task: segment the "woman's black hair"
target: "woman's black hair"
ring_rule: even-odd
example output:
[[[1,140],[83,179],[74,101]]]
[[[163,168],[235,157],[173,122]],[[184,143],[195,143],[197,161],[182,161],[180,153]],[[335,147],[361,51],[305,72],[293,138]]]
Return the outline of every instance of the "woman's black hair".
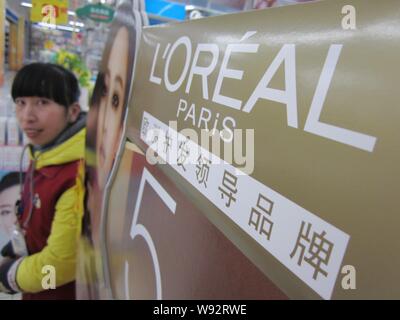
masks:
[[[97,119],[96,111],[98,111],[101,99],[104,95],[106,89],[105,80],[105,76],[107,72],[109,60],[114,41],[120,29],[123,27],[127,28],[128,32],[128,47],[130,52],[128,55],[128,59],[126,83],[124,94],[124,102],[122,115],[124,115],[129,101],[129,95],[131,84],[132,74],[135,56],[135,49],[137,33],[137,19],[135,16],[133,8],[133,2],[129,0],[120,3],[115,14],[106,42],[99,70],[93,92],[89,102],[90,108],[88,119],[94,117]],[[94,149],[97,143],[96,141],[97,137],[97,120],[93,122],[96,124],[93,128],[88,124],[86,139],[86,147],[89,149]],[[120,122],[121,120],[121,126],[124,120],[124,116],[122,116]]]
[[[15,186],[19,186],[20,182],[20,177],[19,172],[10,172],[2,177],[0,180],[0,193],[9,188]],[[24,178],[24,174],[23,172],[22,178]]]
[[[21,68],[15,76],[12,86],[12,97],[14,101],[19,97],[31,97],[33,96],[47,98],[67,108],[73,103],[78,102],[80,95],[79,85],[76,77],[72,72],[59,65],[48,63],[32,63]]]
[[[102,58],[99,72],[90,102],[90,106],[98,106],[105,89],[105,75],[107,71],[109,59],[113,45],[115,39],[119,30],[123,27],[127,28],[128,32],[128,47],[130,52],[128,56],[127,75],[124,96],[124,107],[125,109],[128,103],[131,82],[135,55],[137,30],[136,29],[137,18],[135,16],[133,8],[132,1],[123,1],[119,5],[113,20],[110,31],[107,38]],[[124,120],[124,117],[121,117],[121,124]]]

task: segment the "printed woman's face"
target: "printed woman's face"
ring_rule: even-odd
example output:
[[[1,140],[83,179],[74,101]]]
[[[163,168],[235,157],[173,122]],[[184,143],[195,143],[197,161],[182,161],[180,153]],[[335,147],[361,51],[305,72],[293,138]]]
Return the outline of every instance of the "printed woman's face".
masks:
[[[14,225],[16,221],[15,209],[15,204],[19,197],[19,187],[16,185],[2,191],[0,194],[0,231],[5,233],[6,237],[11,237],[12,230]]]
[[[122,118],[124,114],[125,94],[128,70],[129,44],[128,30],[123,26],[118,31],[112,46],[104,78],[105,89],[102,93],[99,110],[99,114],[97,128],[97,143],[96,147],[97,159],[98,180],[100,188],[103,188],[112,167],[115,156],[121,136],[122,130]]]

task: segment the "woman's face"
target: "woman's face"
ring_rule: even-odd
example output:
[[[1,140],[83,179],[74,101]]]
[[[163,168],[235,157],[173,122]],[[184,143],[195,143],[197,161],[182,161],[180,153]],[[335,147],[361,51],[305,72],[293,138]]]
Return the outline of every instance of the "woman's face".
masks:
[[[122,119],[124,112],[125,96],[125,90],[127,83],[127,75],[130,70],[128,70],[129,42],[128,31],[124,26],[118,31],[112,46],[104,78],[105,88],[100,101],[98,122],[97,127],[97,143],[96,147],[97,161],[98,180],[100,188],[103,188],[106,182],[116,154],[122,130]]]
[[[12,230],[17,218],[15,214],[15,204],[19,197],[19,187],[16,185],[3,190],[0,194],[0,231],[4,231],[7,237],[11,237]]]
[[[16,109],[16,115],[20,126],[32,144],[43,146],[55,139],[67,126],[69,121],[69,111],[63,106],[50,99],[39,97],[19,97],[15,99]]]

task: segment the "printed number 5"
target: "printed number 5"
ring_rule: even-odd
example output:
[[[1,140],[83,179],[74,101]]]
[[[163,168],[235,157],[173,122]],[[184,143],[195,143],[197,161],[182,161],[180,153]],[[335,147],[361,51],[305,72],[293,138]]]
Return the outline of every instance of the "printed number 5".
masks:
[[[150,185],[172,213],[175,214],[176,208],[176,203],[172,197],[167,192],[148,170],[144,167],[138,193],[138,198],[135,206],[130,234],[133,241],[137,236],[141,236],[147,242],[153,262],[156,280],[156,291],[157,299],[161,300],[162,296],[161,275],[156,249],[150,234],[146,228],[142,225],[137,223],[139,213],[142,201],[144,188],[146,181]],[[129,291],[129,265],[127,261],[125,263],[125,295],[127,300],[130,300]]]

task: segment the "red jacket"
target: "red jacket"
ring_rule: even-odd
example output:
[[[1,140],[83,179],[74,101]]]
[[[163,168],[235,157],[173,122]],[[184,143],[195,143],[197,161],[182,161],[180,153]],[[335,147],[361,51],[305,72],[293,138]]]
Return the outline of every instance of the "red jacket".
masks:
[[[16,283],[23,293],[23,299],[75,299],[75,283],[77,246],[81,230],[81,222],[83,211],[83,162],[85,135],[85,129],[82,129],[68,140],[48,151],[35,153],[32,158],[37,159],[35,165],[31,164],[25,179],[23,194],[23,213],[20,219],[20,223],[26,231],[25,236],[29,254],[19,264],[16,273]],[[43,270],[43,266],[54,266],[56,285],[55,289],[43,289],[43,279],[46,274]],[[31,173],[35,166],[33,173],[33,184],[31,184]],[[32,206],[31,218],[29,220],[29,211]],[[33,196],[30,191],[33,185]]]

